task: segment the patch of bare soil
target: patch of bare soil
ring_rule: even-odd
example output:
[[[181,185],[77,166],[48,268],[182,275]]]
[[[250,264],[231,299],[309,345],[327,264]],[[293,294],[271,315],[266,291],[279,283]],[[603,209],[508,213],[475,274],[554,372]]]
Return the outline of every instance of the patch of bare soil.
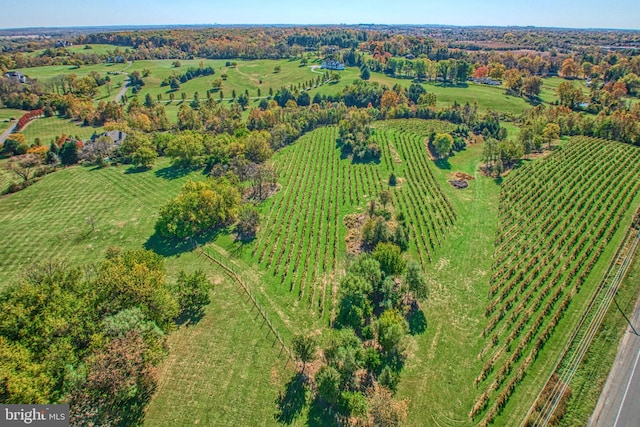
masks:
[[[424,145],[427,152],[428,156],[431,161],[435,161],[436,159],[436,158],[429,148],[429,138],[424,138]]]
[[[455,172],[451,175],[451,179],[458,180],[468,181],[473,180],[476,178],[468,174],[461,172]]]
[[[389,143],[389,148],[392,156],[395,163],[400,164],[402,163],[402,161],[399,155],[399,154],[393,144]]]
[[[356,256],[362,252],[361,243],[361,230],[366,220],[367,215],[364,213],[355,213],[344,216],[344,223],[348,230],[347,235],[345,239],[347,248],[347,252],[349,255]]]
[[[455,188],[462,189],[469,187],[468,181],[475,179],[474,177],[468,174],[461,172],[455,172],[451,175],[451,179],[447,181]]]

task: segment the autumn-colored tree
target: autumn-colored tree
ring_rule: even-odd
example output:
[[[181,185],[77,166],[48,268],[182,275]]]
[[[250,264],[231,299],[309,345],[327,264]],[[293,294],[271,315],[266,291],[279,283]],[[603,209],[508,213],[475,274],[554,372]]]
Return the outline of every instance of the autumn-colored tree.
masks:
[[[523,80],[522,75],[517,69],[508,69],[504,74],[504,84],[507,89],[507,92],[518,95],[520,92],[523,84]]]
[[[13,157],[6,163],[3,166],[6,170],[13,173],[19,177],[25,182],[31,179],[35,173],[39,170],[42,165],[42,156],[30,153],[32,154],[24,154],[20,156]]]
[[[486,66],[479,66],[474,70],[473,77],[476,78],[484,78],[488,77],[489,73],[489,68]]]
[[[537,97],[540,93],[543,83],[541,78],[536,76],[530,76],[523,79],[522,92],[525,95],[530,98]]]
[[[195,236],[200,233],[208,231],[213,228],[234,221],[237,215],[240,202],[240,194],[237,188],[226,181],[209,179],[201,182],[188,181],[176,198],[161,208],[158,220],[156,224],[156,231],[164,237],[184,239]]]
[[[580,65],[575,62],[573,58],[568,58],[563,61],[560,74],[561,73],[564,78],[573,78],[577,77],[580,70]]]
[[[543,131],[543,135],[544,139],[548,142],[549,146],[550,150],[551,148],[552,141],[559,139],[560,135],[560,128],[557,124],[553,123],[548,123],[545,127]]]

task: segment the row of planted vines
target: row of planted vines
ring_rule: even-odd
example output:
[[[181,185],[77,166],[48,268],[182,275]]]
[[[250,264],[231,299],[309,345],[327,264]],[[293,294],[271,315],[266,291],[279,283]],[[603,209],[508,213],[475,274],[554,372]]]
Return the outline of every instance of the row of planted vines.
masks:
[[[581,288],[623,219],[631,210],[631,204],[640,191],[640,175],[637,168],[640,163],[640,148],[594,138],[576,137],[545,160],[529,163],[514,171],[503,184],[499,209],[499,224],[495,242],[496,247],[490,282],[489,302],[485,310],[486,326],[482,332],[487,342],[479,357],[486,362],[474,382],[481,393],[469,415],[474,420],[480,418],[480,425],[490,424],[499,415],[553,333],[575,295]]]
[[[338,290],[334,286],[338,262],[346,252],[344,216],[356,212],[364,212],[369,201],[377,198],[382,190],[390,189],[393,195],[395,211],[403,211],[410,226],[412,250],[417,252],[416,258],[425,264],[432,259],[436,248],[441,244],[455,220],[455,213],[430,169],[429,160],[423,141],[424,137],[414,133],[404,133],[393,128],[377,130],[373,137],[381,148],[382,156],[379,162],[352,163],[350,159],[341,157],[341,151],[336,145],[338,134],[337,127],[326,127],[310,132],[282,152],[275,161],[282,188],[273,198],[261,225],[261,231],[253,248],[252,255],[274,281],[288,291],[297,293],[299,301],[304,301],[320,316],[331,311]],[[401,178],[401,184],[389,188],[388,179],[391,171]],[[401,163],[397,163],[393,156],[402,155]]]

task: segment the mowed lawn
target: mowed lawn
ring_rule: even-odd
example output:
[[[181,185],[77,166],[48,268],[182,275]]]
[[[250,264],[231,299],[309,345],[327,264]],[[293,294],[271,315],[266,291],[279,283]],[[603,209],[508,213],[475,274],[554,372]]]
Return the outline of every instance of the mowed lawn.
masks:
[[[4,108],[0,108],[0,134],[5,130],[13,123],[26,113],[26,111],[21,110]]]
[[[126,173],[130,170],[128,166],[99,169],[77,166],[65,169],[46,176],[42,180],[22,191],[0,198],[0,243],[2,250],[0,261],[0,289],[17,278],[26,266],[39,261],[58,259],[76,265],[99,262],[108,247],[141,248],[152,235],[159,208],[178,193],[188,176],[176,175],[166,159],[160,159],[155,169],[138,173]],[[199,179],[203,176],[194,172],[191,177]]]
[[[100,133],[104,131],[102,127],[83,126],[78,122],[54,116],[52,117],[39,118],[33,121],[21,132],[25,137],[28,144],[33,144],[36,138],[40,138],[42,145],[48,145],[54,137],[55,138],[65,135],[79,138],[81,140],[89,139],[94,133]]]
[[[191,425],[214,426],[266,426],[277,425],[275,415],[277,408],[276,399],[293,373],[293,363],[280,354],[279,346],[245,296],[240,292],[238,285],[225,278],[209,274],[215,284],[211,294],[211,303],[207,308],[205,317],[195,326],[182,327],[169,337],[169,354],[161,369],[161,377],[157,391],[147,410],[145,421],[145,426],[186,426]]]
[[[407,362],[401,376],[398,392],[398,397],[409,399],[409,414],[406,425],[412,426],[441,425],[472,425],[467,415],[477,394],[472,382],[483,363],[475,358],[484,344],[481,333],[486,321],[483,315],[493,252],[493,240],[497,222],[497,209],[500,189],[495,180],[485,177],[478,171],[483,145],[473,145],[449,158],[449,168],[439,168],[432,165],[437,179],[453,205],[458,218],[448,237],[436,252],[436,258],[427,268],[426,275],[430,293],[429,298],[423,307],[427,320],[427,331],[423,334],[412,337]],[[446,182],[453,172],[464,172],[475,177],[467,189],[457,190]]]

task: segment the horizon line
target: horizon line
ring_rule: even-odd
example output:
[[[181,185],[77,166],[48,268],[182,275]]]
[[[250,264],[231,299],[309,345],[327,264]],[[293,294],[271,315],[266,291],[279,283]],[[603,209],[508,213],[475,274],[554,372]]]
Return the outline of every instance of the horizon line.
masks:
[[[598,31],[621,31],[640,32],[640,28],[587,27],[553,26],[523,25],[499,25],[477,24],[470,25],[450,24],[423,24],[395,23],[391,24],[379,23],[326,23],[322,24],[300,23],[264,23],[260,24],[256,23],[236,23],[232,24],[212,23],[205,23],[175,24],[121,24],[87,25],[47,26],[1,27],[0,31],[36,30],[91,29],[114,28],[141,28],[164,27],[286,27],[333,27],[337,26],[350,27],[366,26],[393,27],[440,27],[471,28],[504,28],[525,29],[529,28],[538,29],[567,30]]]

